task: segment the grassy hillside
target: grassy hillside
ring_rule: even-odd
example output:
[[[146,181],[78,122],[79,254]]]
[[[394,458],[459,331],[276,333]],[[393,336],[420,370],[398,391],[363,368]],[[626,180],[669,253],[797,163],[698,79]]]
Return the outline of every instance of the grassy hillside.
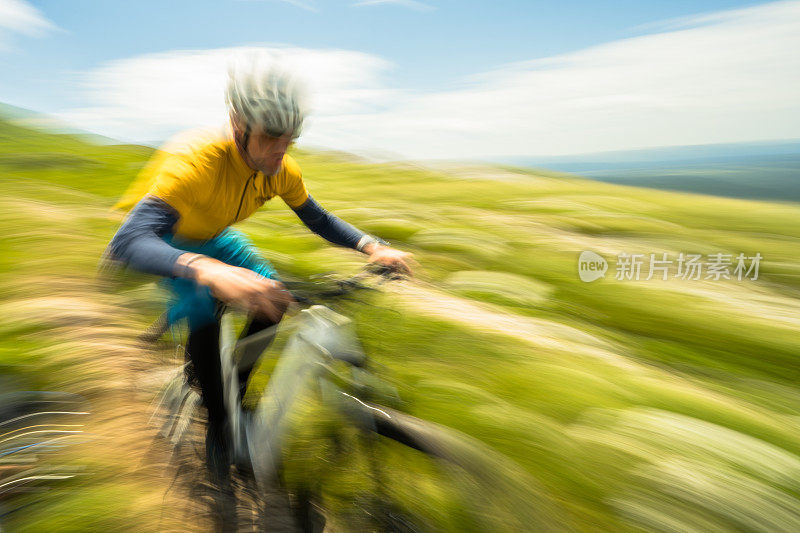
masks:
[[[340,154],[296,152],[310,190],[324,206],[350,222],[414,253],[420,264],[416,281],[391,287],[365,305],[349,305],[364,344],[385,377],[398,387],[408,412],[461,430],[513,460],[533,480],[548,517],[579,531],[794,531],[800,529],[800,367],[796,363],[800,302],[800,206],[657,191],[500,167],[454,167],[436,171],[411,165],[373,165]],[[35,132],[0,121],[0,231],[1,301],[5,313],[0,350],[4,372],[36,386],[76,390],[93,399],[98,410],[137,405],[107,403],[125,382],[115,368],[91,363],[109,351],[136,366],[131,338],[157,311],[155,290],[148,286],[107,293],[93,283],[94,266],[120,220],[107,210],[147,159],[150,150],[133,146],[93,146],[73,137]],[[71,448],[69,460],[88,465],[93,474],[74,482],[75,491],[45,498],[10,524],[17,530],[87,529],[155,530],[164,487],[95,443]],[[283,204],[275,200],[242,226],[280,271],[300,275],[331,271],[352,273],[362,261],[357,253],[329,246],[307,230]],[[614,280],[613,262],[619,253],[762,254],[759,280]],[[457,499],[449,499],[438,484],[396,473],[398,488],[438,528],[462,531]],[[290,477],[337,476],[355,485],[364,481],[361,465],[320,466],[311,428],[290,447]],[[584,284],[577,276],[577,257],[582,250],[594,250],[613,263],[606,279]],[[331,421],[318,406],[309,406],[307,429]]]

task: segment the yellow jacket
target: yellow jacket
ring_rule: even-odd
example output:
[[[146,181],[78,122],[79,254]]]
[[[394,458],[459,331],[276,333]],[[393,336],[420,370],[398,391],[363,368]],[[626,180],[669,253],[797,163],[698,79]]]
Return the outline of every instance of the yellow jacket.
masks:
[[[285,155],[280,169],[275,175],[267,176],[248,167],[237,150],[230,128],[220,131],[193,131],[175,138],[159,150],[114,207],[120,209],[128,210],[146,195],[156,196],[174,208],[180,216],[174,230],[176,236],[196,240],[207,240],[217,235],[227,227],[250,216],[267,201],[278,195],[293,209],[302,206],[309,196],[299,167],[291,156]]]

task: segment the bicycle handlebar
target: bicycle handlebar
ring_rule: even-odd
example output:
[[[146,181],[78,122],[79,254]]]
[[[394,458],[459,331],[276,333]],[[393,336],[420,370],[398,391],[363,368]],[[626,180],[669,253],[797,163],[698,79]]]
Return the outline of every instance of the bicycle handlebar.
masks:
[[[315,279],[324,281],[283,281],[284,285],[298,303],[306,305],[314,305],[319,300],[333,299],[344,297],[357,290],[364,289],[374,290],[374,287],[367,285],[362,281],[372,276],[377,276],[381,279],[380,283],[402,277],[394,269],[382,265],[368,264],[354,275],[343,279],[337,279],[330,275],[319,276]],[[329,283],[329,288],[322,288],[326,285],[325,280]],[[303,293],[312,293],[309,296]]]
[[[326,289],[319,289],[325,282],[315,281],[283,281],[284,285],[290,292],[296,301],[306,307],[310,307],[318,303],[318,300],[327,300],[344,297],[357,290],[363,289],[376,290],[362,281],[375,274],[381,278],[381,282],[396,279],[396,273],[391,268],[380,265],[367,265],[354,275],[343,279],[336,279],[331,275],[319,276],[318,279],[326,278],[334,287]],[[275,334],[279,325],[277,324],[238,340],[235,349],[240,350],[245,348]],[[303,296],[303,292],[312,293],[312,296]]]
[[[316,277],[317,281],[294,281],[286,280],[282,282],[292,295],[295,301],[305,306],[310,306],[325,300],[341,298],[359,289],[375,289],[362,281],[373,275],[381,277],[382,282],[403,277],[393,269],[384,265],[367,264],[355,275],[342,279],[336,279],[330,274]],[[160,316],[138,339],[148,345],[153,343],[169,330],[170,324],[168,311]],[[268,335],[275,328],[269,328],[254,335],[251,342],[254,342]],[[317,280],[326,278],[332,287],[327,289],[320,289],[325,283]]]

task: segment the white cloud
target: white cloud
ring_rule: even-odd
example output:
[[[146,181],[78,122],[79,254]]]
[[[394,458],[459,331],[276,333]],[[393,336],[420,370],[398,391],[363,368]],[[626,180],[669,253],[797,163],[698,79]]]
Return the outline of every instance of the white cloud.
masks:
[[[296,64],[313,82],[317,93],[316,112],[304,138],[307,143],[340,149],[390,151],[413,157],[473,158],[512,155],[551,155],[674,145],[800,137],[800,13],[800,1],[780,2],[686,19],[671,31],[612,42],[568,54],[508,65],[463,81],[459,89],[441,92],[392,91],[387,79],[389,64],[376,56],[349,51],[290,49],[282,51],[287,62]],[[117,61],[89,74],[93,107],[62,113],[62,117],[99,133],[125,139],[154,139],[181,128],[198,125],[223,116],[222,91],[225,58],[237,49],[164,53]]]
[[[16,33],[31,36],[39,36],[56,28],[53,24],[44,17],[39,10],[23,0],[0,0],[0,48],[11,33]]]

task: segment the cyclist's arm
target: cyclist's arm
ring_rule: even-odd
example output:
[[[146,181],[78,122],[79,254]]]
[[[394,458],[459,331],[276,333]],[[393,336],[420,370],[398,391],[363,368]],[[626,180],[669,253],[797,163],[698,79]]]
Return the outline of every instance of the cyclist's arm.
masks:
[[[307,200],[299,207],[293,209],[303,223],[314,232],[332,243],[366,252],[364,247],[380,241],[353,226],[327,211],[309,195]]]
[[[215,297],[225,302],[246,308],[275,322],[279,321],[291,299],[289,294],[279,282],[267,279],[245,268],[232,266],[207,256],[186,252],[171,246],[160,238],[170,231],[180,216],[166,202],[156,197],[150,196],[139,202],[112,240],[109,249],[112,258],[121,261],[136,270],[167,277],[185,277],[209,288]]]
[[[170,246],[161,237],[170,231],[177,222],[179,217],[177,212],[163,200],[153,196],[147,196],[136,205],[113,238],[109,246],[109,250],[112,258],[120,261],[133,269],[147,273],[169,277],[176,276],[176,266],[180,257],[187,252]]]

